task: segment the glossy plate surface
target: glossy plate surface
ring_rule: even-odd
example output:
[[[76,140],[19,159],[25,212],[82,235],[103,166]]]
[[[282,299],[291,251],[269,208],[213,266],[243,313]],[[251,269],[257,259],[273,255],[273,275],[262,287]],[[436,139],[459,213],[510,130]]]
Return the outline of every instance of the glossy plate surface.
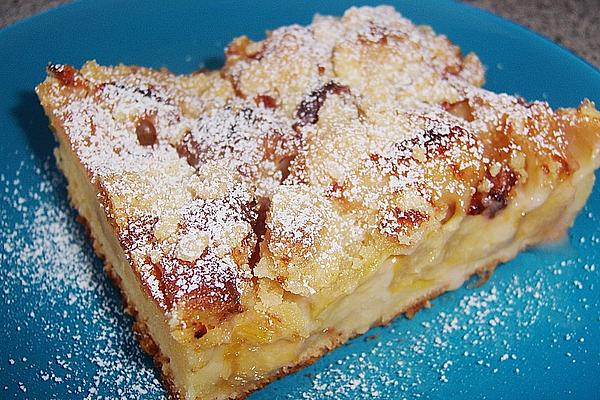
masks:
[[[67,202],[65,181],[54,165],[52,154],[54,142],[32,88],[43,79],[47,61],[79,65],[93,58],[102,64],[124,63],[167,68],[183,73],[203,67],[218,67],[222,62],[222,48],[236,35],[245,34],[260,40],[265,30],[292,23],[307,24],[315,12],[340,15],[348,6],[372,2],[352,1],[254,1],[184,2],[104,0],[76,2],[17,24],[0,32],[0,284],[0,398],[135,398],[160,399],[165,395],[150,361],[139,349],[131,332],[131,318],[124,314],[118,291],[110,284]],[[385,328],[374,329],[318,361],[314,365],[256,392],[251,399],[400,398],[598,398],[600,392],[600,188],[598,184],[564,243],[529,251],[499,268],[489,282],[478,288],[470,283],[433,301],[433,307],[418,313],[414,320],[398,319]],[[549,101],[552,106],[575,106],[585,97],[600,103],[600,72],[570,53],[531,32],[487,13],[450,1],[387,1],[416,22],[429,24],[468,51],[476,51],[488,68],[486,88]]]

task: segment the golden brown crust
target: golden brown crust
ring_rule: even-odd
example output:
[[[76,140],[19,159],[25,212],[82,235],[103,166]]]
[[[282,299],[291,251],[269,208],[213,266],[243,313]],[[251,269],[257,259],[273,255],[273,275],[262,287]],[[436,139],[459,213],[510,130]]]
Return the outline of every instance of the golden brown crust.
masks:
[[[174,377],[169,374],[164,366],[169,363],[169,359],[162,352],[160,348],[150,334],[147,324],[141,320],[139,314],[128,297],[126,292],[123,286],[122,281],[110,263],[106,262],[104,268],[114,285],[119,289],[127,312],[134,318],[133,329],[137,340],[141,347],[152,359],[156,368],[161,373],[161,380],[171,400],[180,400],[181,396],[174,383]]]
[[[89,179],[96,187],[104,210],[133,268],[149,297],[167,312],[176,308],[184,315],[190,308],[204,314],[207,321],[218,320],[240,310],[240,284],[255,244],[252,226],[256,217],[255,200],[247,187],[224,168],[206,163],[196,172],[177,156],[175,149],[168,142],[190,123],[190,117],[210,107],[221,107],[217,101],[207,106],[201,98],[193,98],[211,90],[221,78],[211,75],[176,77],[168,72],[121,66],[107,68],[89,62],[79,71],[65,65],[49,65],[49,79],[37,89],[58,134],[63,136],[87,171]],[[204,239],[190,241],[191,236],[196,237],[199,227]],[[207,232],[202,231],[207,224],[212,228]],[[220,221],[212,221],[215,215],[220,215]]]
[[[418,273],[435,272],[434,256],[420,257],[432,244],[442,248],[458,227],[506,224],[506,232],[552,196],[553,190],[582,171],[588,174],[597,164],[600,145],[600,115],[588,101],[576,109],[552,110],[548,104],[482,90],[483,67],[475,55],[463,56],[457,47],[427,27],[417,27],[388,7],[350,9],[341,18],[317,17],[309,27],[292,26],[276,29],[261,43],[242,38],[231,43],[224,70],[183,76],[137,67],[102,67],[90,61],[79,70],[55,63],[48,67],[49,78],[36,89],[58,135],[86,171],[127,260],[148,298],[158,305],[177,344],[197,353],[199,360],[214,349],[223,350],[227,366],[217,372],[207,367],[210,383],[252,382],[230,390],[251,390],[294,368],[300,353],[295,348],[280,359],[266,355],[260,363],[254,349],[279,343],[296,344],[335,326],[320,326],[315,322],[360,287],[389,270],[388,259],[415,256],[414,273],[394,267],[394,287],[410,287]],[[151,339],[143,322],[136,318],[142,344],[160,364],[168,362]],[[473,252],[463,260],[452,259],[453,248],[442,259],[442,268],[460,267],[492,256]],[[404,311],[410,317],[446,286],[411,301]],[[356,333],[357,327],[331,339],[331,348]],[[528,243],[525,239],[507,237],[503,243],[494,243],[496,253],[511,241]],[[202,376],[205,359],[189,370]]]
[[[119,290],[123,304],[127,313],[133,317],[134,321],[132,327],[135,333],[135,337],[142,348],[152,359],[157,369],[161,374],[161,379],[171,400],[179,400],[181,397],[174,383],[173,377],[168,374],[163,366],[169,363],[168,358],[163,355],[158,344],[154,341],[146,324],[141,318],[133,303],[129,298],[126,292],[121,278],[108,261],[101,243],[91,233],[91,228],[89,223],[82,215],[78,215],[77,220],[84,228],[92,243],[92,247],[99,258],[104,261],[104,269],[111,281]],[[71,201],[71,205],[76,208],[76,205]]]
[[[102,67],[90,62],[79,71],[64,65],[49,65],[49,79],[37,89],[55,124],[60,126],[100,193],[100,199],[132,266],[151,298],[167,312],[180,308],[180,319],[197,313],[212,326],[244,310],[244,292],[252,292],[253,276],[270,278],[294,294],[310,295],[327,288],[344,273],[334,267],[362,256],[362,243],[388,248],[390,253],[403,253],[440,226],[448,214],[496,216],[513,199],[516,187],[527,185],[529,175],[546,175],[539,179],[553,186],[578,168],[568,149],[572,140],[565,135],[566,126],[580,120],[579,114],[555,112],[542,102],[528,103],[517,97],[490,93],[477,87],[483,81],[475,71],[481,67],[475,57],[462,57],[457,48],[428,29],[417,28],[390,9],[351,9],[341,19],[319,18],[309,27],[288,27],[272,32],[268,39],[257,44],[241,38],[230,47],[225,74],[237,91],[227,90],[228,82],[213,73],[182,76],[136,67]],[[378,58],[390,69],[367,85],[350,72],[364,71]],[[400,96],[380,85],[414,78],[414,69],[427,79]],[[257,204],[272,204],[266,215],[265,242],[259,246]],[[286,68],[286,57],[298,53],[292,69]],[[337,239],[345,246],[330,246]]]

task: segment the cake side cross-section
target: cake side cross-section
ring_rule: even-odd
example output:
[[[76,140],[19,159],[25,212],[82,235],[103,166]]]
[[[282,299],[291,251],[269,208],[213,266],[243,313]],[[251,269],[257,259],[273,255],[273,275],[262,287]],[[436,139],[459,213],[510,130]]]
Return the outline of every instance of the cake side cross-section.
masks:
[[[462,55],[459,48],[427,26],[416,26],[389,7],[351,8],[341,17],[316,16],[311,25],[283,27],[270,32],[264,41],[236,38],[227,48],[224,69],[184,75],[132,66],[105,67],[89,61],[79,71],[70,65],[49,64],[47,79],[36,88],[58,141],[57,159],[68,180],[69,198],[89,227],[94,246],[124,294],[144,348],[154,356],[174,397],[193,399],[236,399],[306,364],[372,326],[385,323],[401,313],[411,315],[436,295],[459,286],[472,274],[489,271],[527,247],[563,236],[592,190],[595,169],[600,165],[600,114],[587,99],[577,107],[553,110],[548,104],[483,90],[484,70],[475,54]]]

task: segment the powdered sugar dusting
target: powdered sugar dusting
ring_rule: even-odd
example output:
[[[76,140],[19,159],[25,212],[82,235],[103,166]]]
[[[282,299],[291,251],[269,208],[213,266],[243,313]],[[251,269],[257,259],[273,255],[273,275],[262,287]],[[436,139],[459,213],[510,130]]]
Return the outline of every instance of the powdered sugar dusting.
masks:
[[[4,394],[8,398],[6,391],[40,397],[43,389],[46,398],[84,398],[88,399],[113,398],[160,398],[164,393],[150,360],[139,350],[131,329],[131,319],[125,316],[119,294],[111,284],[94,254],[83,231],[66,199],[63,179],[50,158],[40,164],[34,157],[23,157],[24,160],[14,176],[0,175],[1,201],[0,221],[1,263],[0,278],[4,284],[1,297],[7,312],[6,321],[13,321],[1,330],[15,347],[6,350],[0,363],[0,373],[3,377]]]
[[[253,248],[252,231],[254,199],[249,188],[239,182],[239,172],[227,165],[221,167],[205,162],[195,171],[177,151],[179,139],[191,131],[195,109],[204,102],[200,96],[207,88],[199,82],[189,82],[194,76],[176,77],[170,74],[131,67],[100,67],[90,61],[79,71],[63,66],[49,66],[50,78],[37,89],[59,132],[86,169],[90,179],[97,187],[100,202],[115,230],[128,260],[153,299],[166,311],[194,302],[200,309],[211,308],[216,312],[234,308],[240,297],[241,283]],[[176,243],[179,236],[184,244],[192,233],[205,241],[204,248],[183,249]],[[202,229],[189,230],[187,217],[199,214],[200,210],[204,216]],[[195,93],[198,100],[189,106],[190,93]],[[231,256],[233,252],[246,256],[237,259]],[[227,258],[227,262],[214,262],[218,257]],[[211,101],[212,107],[219,107],[219,101]],[[198,75],[210,82],[208,75]],[[208,246],[210,255],[203,252]]]
[[[254,306],[253,286],[266,278],[294,296],[320,296],[331,304],[349,292],[390,254],[409,254],[425,237],[433,237],[451,218],[454,226],[476,214],[492,219],[513,201],[517,192],[529,193],[559,184],[583,164],[596,162],[567,151],[566,127],[586,113],[580,109],[554,112],[546,103],[527,103],[513,96],[492,94],[482,89],[483,68],[475,55],[461,56],[459,49],[427,27],[416,27],[389,7],[349,9],[341,19],[318,17],[310,27],[291,26],[277,29],[262,43],[239,38],[228,48],[226,66],[220,76],[200,74],[184,77],[132,67],[104,68],[89,62],[79,73],[69,66],[49,66],[52,78],[40,87],[41,99],[57,125],[65,128],[68,140],[100,191],[100,200],[136,273],[165,312],[186,304],[220,323],[227,320],[219,312],[234,314],[254,310],[242,307],[241,298]],[[503,327],[504,314],[489,307],[498,300],[499,291],[494,288],[476,298],[463,298],[454,312],[462,311],[466,321],[440,314],[435,322],[443,327],[430,345],[439,350],[429,365],[442,384],[450,381],[459,360],[448,356],[444,338],[475,323],[477,336],[471,343],[478,353],[479,345]],[[356,390],[377,398],[388,390],[408,387],[387,375],[378,383],[361,381],[361,375],[376,374],[380,368],[366,363],[367,353],[358,353],[358,363],[348,366],[353,377],[348,381],[342,368],[330,369],[331,375],[316,376],[314,388],[328,395],[345,395]],[[418,338],[400,358],[407,363],[413,354],[424,353],[427,340],[418,335],[407,335]],[[506,346],[493,356],[503,363],[518,359],[516,352]],[[531,210],[519,202],[510,212],[523,217]],[[544,281],[533,285],[533,299],[540,299]],[[409,372],[411,368],[401,369],[413,383],[427,380]],[[258,227],[259,205],[265,217],[264,227]],[[572,286],[581,290],[585,282],[576,278]],[[537,323],[535,314],[519,329]],[[335,388],[321,379],[345,382]],[[481,356],[476,364],[488,366],[492,363]]]
[[[267,388],[290,398],[425,398],[446,391],[449,384],[471,392],[475,389],[465,382],[465,374],[474,374],[487,381],[525,379],[529,376],[567,369],[587,359],[597,343],[594,331],[599,326],[600,316],[596,311],[596,319],[590,317],[591,310],[599,310],[598,298],[594,294],[600,279],[600,269],[593,258],[598,246],[597,218],[591,208],[586,208],[581,222],[597,228],[573,239],[589,256],[569,258],[570,248],[548,249],[548,254],[516,260],[512,266],[504,266],[483,288],[472,288],[446,295],[434,302],[434,309],[418,314],[412,322],[399,320],[387,328],[375,330],[326,357],[316,365]],[[129,318],[123,318],[121,303],[89,247],[85,236],[64,196],[64,181],[50,159],[37,169],[33,157],[11,176],[1,175],[3,191],[1,195],[2,281],[6,283],[1,298],[17,323],[4,333],[10,338],[27,336],[35,339],[6,353],[0,363],[0,371],[8,378],[3,383],[10,393],[38,393],[38,384],[57,398],[64,396],[87,398],[162,398],[163,392],[155,372],[132,338]],[[521,261],[560,258],[564,259],[522,270]],[[552,358],[532,360],[532,346],[542,354],[553,354]],[[23,182],[33,180],[36,184],[29,186]]]
[[[216,108],[205,113],[193,124],[191,129],[182,139],[178,146],[178,151],[185,156],[191,165],[200,166],[208,161],[217,161],[225,164],[230,169],[237,172],[251,185],[256,186],[256,196],[269,197],[284,178],[285,163],[289,162],[295,155],[299,144],[297,135],[292,129],[292,121],[277,110],[238,99],[233,99],[223,107]]]
[[[233,272],[212,281],[206,273],[193,274],[196,282],[204,275],[207,285],[229,279],[237,289],[248,274],[248,259],[234,260],[239,269],[217,268],[215,263],[194,263],[214,241],[173,252],[173,236],[185,222],[181,220],[184,211],[199,195],[193,187],[205,185],[215,178],[200,171],[210,162],[231,173],[231,180],[241,179],[249,191],[247,206],[285,198],[276,194],[295,185],[308,185],[314,194],[325,198],[311,218],[295,219],[294,231],[308,236],[294,242],[299,258],[278,250],[290,245],[290,238],[267,235],[270,263],[278,268],[267,275],[272,278],[288,275],[287,268],[298,272],[308,295],[317,291],[309,282],[323,279],[316,271],[323,266],[336,271],[344,258],[349,264],[366,238],[376,237],[382,247],[415,245],[447,215],[493,215],[507,206],[516,185],[527,186],[528,168],[542,162],[550,175],[548,183],[571,170],[565,147],[565,134],[552,110],[543,103],[528,104],[513,96],[493,94],[477,87],[482,83],[483,67],[474,55],[463,57],[457,47],[429,28],[416,26],[389,7],[350,8],[341,18],[319,17],[308,27],[294,25],[277,29],[260,43],[241,37],[228,47],[226,65],[220,76],[207,74],[180,76],[134,67],[102,67],[90,62],[79,71],[67,66],[50,66],[51,77],[39,89],[43,104],[62,126],[69,141],[94,181],[102,185],[101,200],[135,269],[161,307],[168,310],[200,283],[187,284],[178,276],[185,268],[215,265],[215,273]],[[228,250],[211,253],[219,257],[250,253],[253,219],[248,218],[245,235],[236,233],[227,240]],[[302,204],[302,199],[288,197],[285,205],[272,204],[284,211],[266,216],[267,231],[286,224],[286,213],[293,214]],[[343,244],[323,244],[325,220]],[[233,219],[244,212],[238,203],[213,218]],[[216,94],[207,89],[223,81],[231,85],[233,90]],[[173,293],[162,293],[158,280],[174,281]],[[202,244],[215,232],[193,232]],[[190,232],[180,234],[183,244],[190,242]],[[223,301],[241,296],[222,293]],[[160,278],[160,270],[174,276]],[[322,219],[320,210],[332,217]],[[210,220],[220,227],[228,225]]]

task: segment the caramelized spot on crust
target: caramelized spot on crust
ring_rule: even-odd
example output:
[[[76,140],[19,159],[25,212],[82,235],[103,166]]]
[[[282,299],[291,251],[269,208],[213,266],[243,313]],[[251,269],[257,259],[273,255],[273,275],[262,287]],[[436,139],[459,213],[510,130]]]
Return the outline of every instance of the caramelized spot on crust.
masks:
[[[184,135],[181,140],[178,144],[176,148],[179,155],[185,159],[189,165],[194,166],[198,165],[200,161],[199,151],[200,145],[196,140],[190,129]]]
[[[486,177],[490,182],[491,187],[488,193],[484,193],[477,191],[472,197],[468,211],[468,215],[479,215],[485,213],[489,218],[493,218],[496,214],[507,206],[509,194],[512,188],[518,182],[518,176],[510,167],[504,166],[494,177],[487,171]]]
[[[428,219],[427,215],[422,212],[418,210],[409,210],[403,211],[398,208],[394,208],[394,214],[399,222],[404,225],[407,225],[411,227],[416,227]]]
[[[483,203],[485,199],[485,194],[481,192],[477,191],[473,194],[468,211],[468,215],[478,215],[482,214],[485,210],[486,209]]]
[[[249,265],[252,270],[259,261],[261,256],[260,253],[260,246],[262,242],[266,239],[266,230],[267,232],[266,221],[268,212],[270,205],[270,199],[264,198],[260,204],[258,211],[258,215],[254,224],[253,225],[253,231],[257,238],[255,246],[252,254],[249,261]]]
[[[277,103],[276,99],[271,96],[262,94],[264,95],[259,95],[255,96],[254,100],[257,106],[262,106],[266,108],[269,108],[273,109],[277,107]]]
[[[405,140],[399,142],[394,145],[399,156],[396,158],[400,161],[405,161],[412,158],[411,152],[418,146],[423,146],[425,153],[424,155],[429,158],[442,156],[460,141],[460,136],[467,136],[468,132],[463,128],[457,125],[448,127],[448,132],[441,132],[434,128],[426,129],[421,135]],[[376,162],[380,156],[375,154],[370,155],[372,161]]]
[[[369,159],[374,162],[377,163],[380,159],[381,156],[379,154],[375,153],[371,153],[370,155],[369,153]]]
[[[200,339],[207,333],[207,329],[205,325],[201,323],[198,323],[195,331],[194,336],[196,339]]]
[[[141,95],[146,98],[151,99],[163,103],[173,105],[173,100],[165,96],[153,84],[148,84],[142,87],[133,87],[122,84],[112,83],[108,83],[103,85],[104,86],[109,85],[113,86],[119,90],[124,91],[128,91],[137,94]]]
[[[318,121],[318,113],[321,108],[330,94],[337,95],[346,94],[350,94],[350,89],[346,86],[331,81],[314,91],[305,99],[301,102],[296,111],[295,115],[298,120],[294,125],[294,129],[297,130],[302,127],[311,124],[316,124]]]
[[[408,235],[413,230],[420,226],[429,219],[428,215],[418,210],[413,209],[403,210],[397,207],[396,207],[390,212],[386,212],[381,220],[382,232],[388,233],[392,233],[396,235]]]
[[[157,144],[157,134],[156,129],[153,122],[149,116],[144,116],[138,120],[136,127],[136,134],[140,145],[145,146],[151,146]]]
[[[515,97],[517,104],[518,104],[527,108],[531,108],[532,107],[532,103],[528,102],[527,100],[520,96],[515,96]]]
[[[338,199],[338,200],[343,198],[345,188],[344,185],[337,182],[333,182],[330,186],[326,192],[326,195],[331,198]]]
[[[76,86],[77,84],[76,76],[78,71],[70,65],[58,64],[53,64],[49,63],[47,67],[47,72],[60,81],[63,85],[70,86]]]
[[[426,137],[425,146],[427,153],[426,155],[435,157],[444,155],[448,151],[455,145],[454,140],[456,137],[460,137],[460,135],[467,135],[466,130],[458,126],[450,126],[448,135],[444,135],[433,129],[428,131],[425,136]]]
[[[473,122],[474,118],[468,99],[464,99],[459,101],[451,103],[444,101],[442,104],[442,108],[443,108],[450,113],[469,122]]]

